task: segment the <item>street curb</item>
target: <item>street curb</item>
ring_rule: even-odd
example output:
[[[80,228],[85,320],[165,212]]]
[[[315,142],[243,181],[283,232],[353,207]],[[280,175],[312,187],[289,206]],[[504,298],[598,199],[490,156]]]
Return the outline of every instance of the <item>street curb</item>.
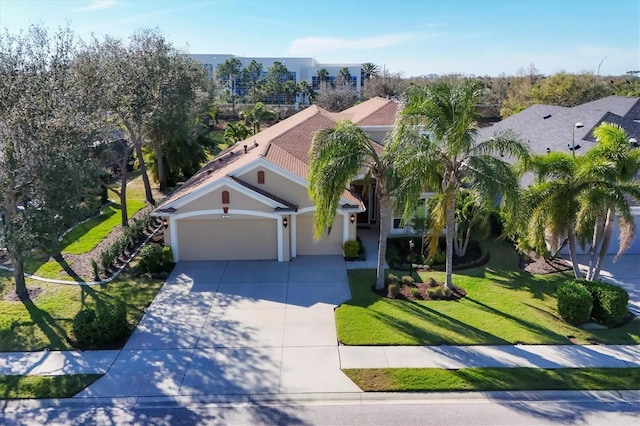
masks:
[[[404,404],[467,403],[478,403],[491,404],[529,402],[580,402],[597,400],[603,402],[623,402],[635,404],[640,403],[640,391],[524,391],[520,392],[502,391],[485,392],[380,393],[311,393],[289,394],[249,394],[223,395],[219,394],[184,396],[114,397],[116,398],[91,397],[60,399],[30,400],[7,400],[0,404],[0,412],[21,412],[45,408],[83,409],[92,407],[143,408],[178,407],[201,405],[361,405]]]

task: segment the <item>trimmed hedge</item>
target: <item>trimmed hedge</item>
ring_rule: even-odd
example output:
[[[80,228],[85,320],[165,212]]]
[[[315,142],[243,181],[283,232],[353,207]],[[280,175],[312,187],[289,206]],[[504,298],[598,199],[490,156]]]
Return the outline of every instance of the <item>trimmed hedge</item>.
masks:
[[[129,333],[130,327],[127,318],[126,306],[122,303],[114,305],[100,305],[95,309],[89,308],[79,311],[74,318],[72,331],[78,343],[98,346],[110,343],[119,340]]]
[[[593,307],[593,298],[591,294],[583,284],[574,280],[562,282],[556,291],[558,312],[562,318],[570,324],[577,325],[588,321]]]
[[[595,320],[611,327],[615,327],[621,325],[628,314],[628,304],[629,296],[626,290],[616,285],[600,281],[592,281],[580,280],[592,296],[594,301],[592,315]]]

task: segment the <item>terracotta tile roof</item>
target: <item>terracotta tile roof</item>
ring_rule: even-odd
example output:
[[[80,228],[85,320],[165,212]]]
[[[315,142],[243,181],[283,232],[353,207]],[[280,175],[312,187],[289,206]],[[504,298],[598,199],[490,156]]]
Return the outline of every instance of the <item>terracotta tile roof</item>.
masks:
[[[319,130],[333,126],[339,121],[346,118],[359,125],[392,125],[399,107],[397,102],[376,97],[339,113],[332,113],[313,105],[245,140],[238,143],[229,149],[221,153],[207,164],[155,209],[155,213],[168,207],[174,202],[225,176],[233,177],[234,171],[261,157],[280,168],[306,180],[308,172],[308,154],[313,136]],[[353,205],[362,206],[361,200],[346,189],[343,198]],[[244,154],[244,145],[247,145],[248,153]]]
[[[348,118],[353,122],[362,126],[393,125],[397,114],[400,108],[399,102],[378,97],[376,97],[357,105],[338,114],[344,118]]]

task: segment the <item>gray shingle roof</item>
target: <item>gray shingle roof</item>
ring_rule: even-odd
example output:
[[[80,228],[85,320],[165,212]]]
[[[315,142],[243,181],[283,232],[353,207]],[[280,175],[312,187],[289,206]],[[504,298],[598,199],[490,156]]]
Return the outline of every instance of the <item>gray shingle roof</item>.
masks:
[[[575,129],[575,144],[581,147],[575,152],[579,154],[594,146],[595,140],[592,135],[592,130],[604,121],[613,122],[621,125],[630,136],[640,141],[640,98],[636,97],[611,96],[574,107],[562,107],[539,104],[530,107],[491,126],[479,129],[478,140],[487,140],[495,131],[511,129],[528,141],[531,151],[538,154],[546,153],[548,148],[553,151],[571,152],[568,148],[573,145],[573,133]],[[574,129],[575,123],[583,123],[583,128]]]

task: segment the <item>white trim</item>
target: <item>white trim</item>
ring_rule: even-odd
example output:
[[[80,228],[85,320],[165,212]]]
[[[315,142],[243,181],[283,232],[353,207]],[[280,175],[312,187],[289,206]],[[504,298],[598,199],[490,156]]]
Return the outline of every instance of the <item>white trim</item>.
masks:
[[[172,251],[173,259],[174,263],[177,263],[179,258],[179,253],[177,237],[177,233],[176,218],[173,216],[169,216],[170,240],[170,244]]]
[[[295,258],[297,255],[297,215],[293,214],[291,216],[290,245],[290,252],[292,258]]]
[[[228,178],[223,177],[185,196],[174,201],[163,207],[164,208],[172,207],[178,209],[216,190],[226,186],[260,202],[274,208],[278,207],[285,208],[290,207],[256,192]]]
[[[190,217],[200,216],[207,215],[225,214],[223,209],[212,209],[208,210],[200,210],[191,212],[187,212],[171,216],[172,219],[182,219]],[[262,212],[251,210],[245,210],[229,209],[226,214],[232,215],[233,214],[255,216],[276,219],[283,216],[273,213]]]
[[[283,216],[278,216],[276,220],[277,232],[277,244],[278,262],[283,262],[284,256],[283,249],[284,251],[283,242]]]
[[[349,227],[350,223],[349,222],[349,218],[350,216],[348,212],[340,212],[343,216],[343,243],[344,243],[349,240],[349,231],[350,231]]]
[[[308,212],[317,210],[316,206],[310,206],[298,210],[296,214],[301,214],[306,213]]]

